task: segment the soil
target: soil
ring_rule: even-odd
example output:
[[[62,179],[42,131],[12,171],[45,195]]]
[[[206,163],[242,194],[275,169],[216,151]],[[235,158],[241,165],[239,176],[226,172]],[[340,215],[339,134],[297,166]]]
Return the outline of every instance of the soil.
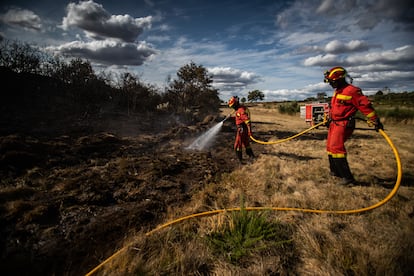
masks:
[[[0,137],[0,217],[1,229],[0,236],[1,260],[0,264],[2,275],[78,275],[85,274],[121,247],[126,239],[137,231],[149,231],[164,221],[167,210],[178,208],[190,199],[192,195],[207,184],[218,180],[222,173],[229,172],[237,165],[232,148],[234,133],[232,122],[227,120],[210,151],[189,151],[184,148],[201,133],[216,123],[220,118],[208,117],[203,123],[190,127],[172,121],[164,115],[144,119],[136,117],[108,115],[104,118],[89,118],[75,124],[60,123],[41,125],[38,118],[20,120],[15,124],[9,121],[7,128],[3,128]],[[24,121],[26,126],[17,125]]]

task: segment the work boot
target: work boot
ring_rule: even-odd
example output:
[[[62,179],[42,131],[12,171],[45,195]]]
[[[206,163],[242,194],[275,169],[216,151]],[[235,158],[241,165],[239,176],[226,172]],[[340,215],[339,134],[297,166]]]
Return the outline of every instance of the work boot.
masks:
[[[338,183],[341,185],[349,185],[355,183],[355,180],[351,172],[346,158],[332,158],[335,167],[336,167],[340,178],[342,178],[340,182]]]
[[[242,151],[236,150],[236,155],[240,163],[242,163]]]
[[[255,159],[255,156],[251,148],[246,148],[246,153],[251,159]]]
[[[355,179],[341,178],[341,179],[338,183],[339,185],[348,186],[353,186],[355,183]]]

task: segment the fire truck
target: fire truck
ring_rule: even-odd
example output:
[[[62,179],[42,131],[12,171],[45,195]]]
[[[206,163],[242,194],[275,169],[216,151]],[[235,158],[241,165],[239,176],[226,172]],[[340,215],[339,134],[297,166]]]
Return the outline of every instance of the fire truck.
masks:
[[[329,109],[329,104],[327,103],[310,103],[300,107],[300,117],[305,119],[305,122],[310,124],[312,126],[322,122],[324,119],[324,117],[328,115]]]

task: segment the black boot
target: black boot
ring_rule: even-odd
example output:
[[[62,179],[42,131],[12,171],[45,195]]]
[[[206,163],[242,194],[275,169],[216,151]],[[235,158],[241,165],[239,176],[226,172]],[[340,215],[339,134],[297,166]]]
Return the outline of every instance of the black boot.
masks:
[[[240,163],[242,163],[242,151],[240,150],[236,150],[236,155]]]
[[[255,156],[251,148],[246,148],[246,154],[252,159],[256,158],[255,157]]]
[[[331,176],[340,177],[340,175],[337,168],[336,169],[335,163],[333,159],[332,155],[328,155],[329,160],[330,174]]]
[[[342,185],[347,185],[352,184],[356,181],[355,180],[351,172],[346,158],[333,158],[334,164],[338,171],[339,175],[342,179],[340,183]]]

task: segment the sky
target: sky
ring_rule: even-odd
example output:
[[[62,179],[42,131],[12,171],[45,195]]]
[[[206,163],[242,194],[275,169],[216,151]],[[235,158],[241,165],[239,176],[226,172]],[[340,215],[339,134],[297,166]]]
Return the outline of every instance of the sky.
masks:
[[[130,72],[136,74],[142,82],[153,85],[163,91],[181,67],[192,62],[207,69],[213,80],[213,86],[218,89],[220,98],[225,101],[231,96],[247,97],[249,91],[258,90],[263,92],[267,101],[302,100],[322,92],[332,95],[332,88],[323,82],[323,72],[335,66],[343,66],[353,79],[353,84],[360,87],[366,95],[374,94],[378,91],[395,92],[414,91],[414,5],[411,0],[284,0],[280,1],[257,0],[253,1],[241,0],[100,0],[78,1],[42,0],[2,0],[0,6],[0,39],[15,40],[35,45],[50,53],[86,59],[93,64],[96,72]]]

